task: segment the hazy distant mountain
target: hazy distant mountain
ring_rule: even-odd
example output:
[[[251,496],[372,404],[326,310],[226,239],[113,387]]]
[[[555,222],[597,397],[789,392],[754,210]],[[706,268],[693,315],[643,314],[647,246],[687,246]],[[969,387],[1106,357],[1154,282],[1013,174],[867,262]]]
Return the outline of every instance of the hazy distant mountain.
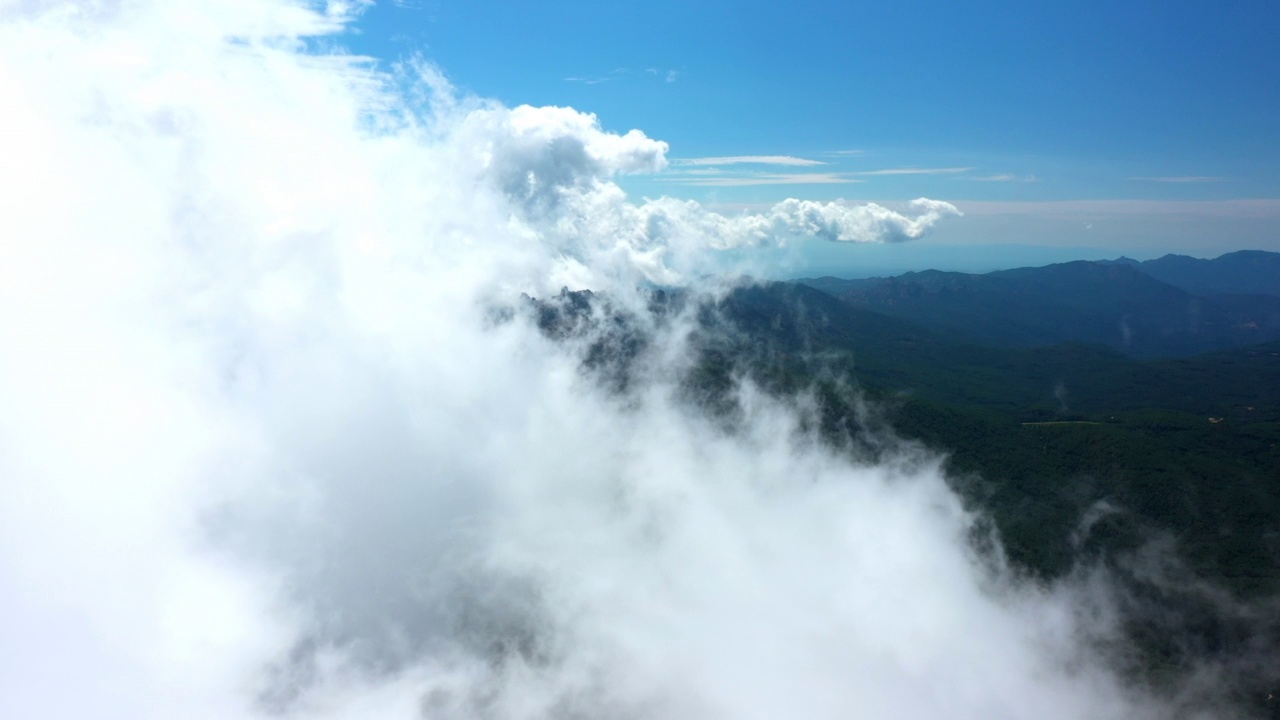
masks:
[[[909,273],[895,277],[854,280],[827,278],[797,281],[829,293],[852,305],[908,320],[943,333],[954,339],[1001,347],[1029,347],[1067,342],[1099,343],[1134,356],[1146,357],[1186,355],[1280,339],[1280,295],[1200,295],[1153,277],[1146,264],[1123,260],[1108,262],[1083,261],[975,275],[932,271]],[[1234,272],[1242,279],[1253,268],[1271,261],[1267,258],[1198,261],[1208,277],[1224,278]],[[1252,284],[1241,282],[1252,291],[1263,281],[1263,273],[1254,273]],[[1206,281],[1200,285],[1218,294],[1217,285]],[[1186,278],[1201,277],[1188,272]]]
[[[1170,254],[1160,258],[1141,263],[1140,269],[1154,278],[1196,294],[1259,294],[1280,295],[1280,253],[1260,251],[1239,251],[1208,260]]]
[[[819,365],[827,372],[838,365],[861,385],[950,405],[978,405],[1009,410],[1023,420],[1050,418],[1065,413],[1100,414],[1158,408],[1198,414],[1230,415],[1249,405],[1257,410],[1252,420],[1280,421],[1280,405],[1271,388],[1280,386],[1280,342],[1228,349],[1189,358],[1138,360],[1096,345],[1073,343],[1026,349],[998,348],[957,342],[917,324],[845,304],[804,285],[768,283],[736,289],[705,309],[700,325],[710,331],[701,348],[724,353],[738,362],[763,359],[771,370],[798,371],[800,364]]]

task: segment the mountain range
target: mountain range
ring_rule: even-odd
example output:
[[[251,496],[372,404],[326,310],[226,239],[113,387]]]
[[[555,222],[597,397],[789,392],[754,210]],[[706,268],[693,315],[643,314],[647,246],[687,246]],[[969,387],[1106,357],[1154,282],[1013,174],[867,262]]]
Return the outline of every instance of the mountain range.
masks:
[[[1001,347],[1031,347],[1073,342],[1102,345],[1136,357],[1184,356],[1280,339],[1280,254],[1258,251],[1242,251],[1207,260],[1171,255],[1142,263],[1125,258],[1112,261],[1081,261],[979,274],[934,271],[912,272],[893,277],[850,280],[830,277],[795,281],[824,291],[851,305],[915,323],[958,341]]]
[[[1101,565],[1124,591],[1124,629],[1136,651],[1134,673],[1174,684],[1206,659],[1224,663],[1244,654],[1280,649],[1280,616],[1265,609],[1280,592],[1280,347],[1275,270],[1280,254],[1235,253],[1208,262],[1169,256],[1156,261],[1076,262],[975,275],[930,271],[866,280],[826,278],[793,282],[743,282],[725,294],[705,296],[678,289],[654,290],[647,310],[614,308],[608,297],[582,290],[527,302],[549,338],[586,344],[582,371],[624,395],[650,350],[644,328],[676,318],[695,319],[689,338],[694,357],[679,384],[691,404],[732,424],[741,379],[811,410],[813,427],[826,444],[855,461],[877,461],[907,446],[941,452],[951,485],[989,529],[1014,570],[1045,580]],[[1277,689],[1266,667],[1244,673],[1251,703]]]
[[[1214,259],[1202,259],[1181,255],[1169,254],[1157,259],[1141,262],[1123,257],[1109,262],[1129,265],[1158,280],[1196,294],[1255,294],[1280,295],[1280,253],[1246,250],[1225,254]]]

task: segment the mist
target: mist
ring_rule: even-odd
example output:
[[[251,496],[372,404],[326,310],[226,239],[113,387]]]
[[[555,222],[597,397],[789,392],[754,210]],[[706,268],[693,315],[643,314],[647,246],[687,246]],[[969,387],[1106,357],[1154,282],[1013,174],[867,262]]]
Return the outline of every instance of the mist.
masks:
[[[684,287],[694,308],[755,271],[748,250],[814,238],[841,244],[915,240],[961,212],[949,203],[922,198],[902,208],[789,200],[758,214],[722,215],[687,200],[628,198],[614,181],[619,174],[662,171],[668,145],[573,108],[506,106],[459,92],[425,59],[380,72],[367,60],[331,51],[361,4],[275,0],[70,2],[0,1],[0,274],[0,716],[7,718],[910,718],[1151,718],[1192,711],[1151,696],[1116,670],[1117,607],[1105,577],[1084,572],[1053,584],[1023,579],[975,537],[981,520],[948,487],[940,454],[903,442],[866,457],[824,443],[812,428],[807,400],[775,397],[742,376],[732,390],[732,423],[691,399],[680,381],[692,365],[693,310],[658,319],[646,309],[655,287]],[[592,290],[632,316],[643,339],[624,388],[602,381],[583,363],[601,329],[558,338],[543,330],[525,296],[553,303],[561,290]]]

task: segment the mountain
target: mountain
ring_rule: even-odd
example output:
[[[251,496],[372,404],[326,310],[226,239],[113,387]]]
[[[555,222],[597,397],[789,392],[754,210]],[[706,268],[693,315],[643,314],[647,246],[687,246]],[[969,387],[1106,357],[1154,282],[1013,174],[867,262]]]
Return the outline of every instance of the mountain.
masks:
[[[1035,574],[1065,573],[1083,552],[1118,557],[1161,533],[1173,538],[1183,559],[1202,576],[1245,594],[1280,591],[1280,548],[1272,533],[1280,518],[1280,395],[1280,342],[1187,358],[1139,360],[1100,347],[1074,344],[1028,349],[995,348],[953,343],[927,329],[836,303],[803,286],[765,285],[736,290],[714,305],[714,316],[727,325],[717,333],[730,348],[704,359],[713,369],[696,380],[706,387],[725,387],[724,376],[747,374],[778,393],[816,392],[822,408],[822,429],[838,443],[852,432],[856,452],[876,452],[877,440],[858,441],[879,416],[897,435],[949,450],[948,471],[962,494],[992,517],[1011,558]],[[851,382],[876,410],[870,420],[844,389]],[[1102,506],[1108,517],[1081,539],[1081,522]]]
[[[1193,357],[1139,360],[1100,346],[1074,343],[1023,349],[990,347],[953,341],[943,335],[913,323],[841,303],[823,293],[802,285],[770,283],[736,289],[702,312],[700,349],[779,373],[805,377],[843,377],[883,394],[953,406],[981,406],[1023,423],[1161,410],[1205,417],[1236,417],[1242,421],[1280,422],[1280,342],[1228,349]]]
[[[1197,295],[1152,277],[1141,264],[1118,261],[1106,263],[1079,261],[1039,267],[1000,271],[980,275],[932,271],[908,273],[896,277],[855,280],[824,278],[796,281],[827,292],[856,307],[904,319],[942,333],[954,341],[1002,347],[1030,347],[1074,342],[1104,345],[1136,357],[1182,356],[1280,339],[1280,295]]]
[[[1149,276],[1197,295],[1230,294],[1260,294],[1280,296],[1280,253],[1245,250],[1226,254],[1211,260],[1171,254],[1138,264],[1137,268]]]
[[[644,372],[646,352],[671,352],[671,348],[648,348],[645,329],[664,322],[689,323],[690,363],[677,382],[686,401],[731,425],[740,412],[736,381],[748,377],[767,392],[810,410],[812,427],[831,449],[858,462],[886,462],[904,447],[944,450],[947,479],[981,520],[973,539],[978,549],[994,534],[1017,572],[1048,579],[1100,564],[1134,606],[1124,608],[1123,627],[1134,653],[1135,673],[1176,684],[1179,672],[1202,662],[1227,662],[1261,648],[1280,647],[1280,619],[1272,612],[1246,612],[1230,609],[1280,591],[1280,394],[1280,342],[1184,358],[1138,359],[1101,346],[1074,343],[1032,348],[995,347],[957,341],[948,334],[857,306],[803,284],[759,283],[710,298],[681,291],[655,291],[646,309],[612,307],[608,297],[584,291],[527,301],[548,338],[587,345],[582,372],[625,395],[630,373]],[[921,274],[941,287],[1000,287],[1012,297],[1030,296],[1021,286],[1037,275],[1016,273],[994,277],[947,273]],[[1245,673],[1245,682],[1263,697],[1274,689],[1270,665]],[[1082,292],[1075,309],[1108,300],[1106,292]],[[1169,547],[1157,568],[1145,553],[1154,546]],[[1106,285],[1110,274],[1078,271]],[[1153,293],[1181,292],[1159,283]]]
[[[1280,647],[1280,618],[1266,604],[1280,589],[1280,394],[1280,342],[1182,358],[1138,359],[1102,346],[1073,343],[1031,348],[995,347],[966,342],[916,323],[859,307],[804,284],[759,282],[711,297],[680,290],[653,291],[647,307],[614,305],[607,295],[581,291],[524,302],[551,340],[580,345],[583,374],[624,396],[633,385],[628,378],[646,371],[648,353],[671,353],[672,347],[650,347],[651,328],[676,321],[689,329],[689,362],[675,383],[685,402],[731,426],[741,414],[738,381],[744,378],[805,413],[818,441],[855,462],[901,462],[901,450],[919,462],[922,446],[944,452],[945,477],[978,519],[972,535],[976,556],[1001,551],[1016,572],[1044,580],[1101,567],[1119,594],[1127,672],[1172,692],[1193,668],[1227,664]],[[1118,301],[1108,296],[1131,282],[1160,297],[1183,297],[1175,287],[1126,276],[1070,267],[1059,279],[1086,288],[1065,310],[1080,311]],[[1035,294],[1022,288],[1038,274],[1014,272],[993,277],[944,273],[922,274],[942,287],[995,287],[1023,300]],[[1277,689],[1271,663],[1237,669],[1246,697],[1259,702]],[[1046,282],[1042,295],[1061,292]]]
[[[533,302],[546,332],[553,337],[591,340],[585,368],[622,392],[632,364],[644,365],[643,326],[681,315],[697,317],[690,341],[697,357],[682,382],[691,401],[732,417],[734,379],[747,376],[776,394],[817,393],[824,432],[836,444],[851,440],[870,453],[882,442],[857,438],[869,426],[847,389],[856,387],[861,398],[870,399],[894,434],[948,450],[953,478],[980,477],[982,482],[957,488],[992,515],[1013,559],[1039,575],[1067,571],[1077,553],[1072,538],[1085,514],[1100,502],[1114,508],[1097,551],[1114,553],[1132,547],[1151,532],[1173,533],[1188,559],[1207,576],[1243,591],[1280,588],[1280,549],[1268,534],[1280,521],[1280,415],[1280,342],[1187,358],[1140,360],[1098,346],[1071,344],[1027,349],[999,348],[960,343],[919,325],[852,306],[804,284],[767,283],[741,287],[715,300],[668,293],[656,293],[647,319],[608,308],[608,299],[582,291]]]

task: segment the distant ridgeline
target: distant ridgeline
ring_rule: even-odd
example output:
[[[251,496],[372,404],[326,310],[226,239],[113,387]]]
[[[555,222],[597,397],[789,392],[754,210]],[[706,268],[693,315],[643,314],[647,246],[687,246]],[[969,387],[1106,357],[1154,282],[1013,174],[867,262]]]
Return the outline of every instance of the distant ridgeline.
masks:
[[[1280,254],[1258,251],[1240,251],[1209,260],[1172,255],[1143,263],[1125,258],[1101,262],[1083,261],[979,274],[931,271],[907,273],[896,277],[847,280],[829,277],[796,281],[827,292],[855,306],[912,321],[961,341],[1003,347],[1028,347],[1074,342],[1104,345],[1139,358],[1188,355],[1280,339]]]
[[[1057,577],[1090,563],[1103,563],[1126,585],[1128,631],[1139,651],[1134,670],[1155,681],[1173,682],[1199,658],[1280,657],[1280,614],[1270,611],[1280,587],[1280,254],[1245,251],[1209,261],[1169,256],[1153,261],[1079,262],[974,275],[928,271],[868,280],[812,280],[744,285],[715,300],[678,291],[655,291],[647,310],[624,311],[586,290],[528,302],[549,337],[586,342],[583,370],[624,394],[648,350],[644,328],[680,317],[695,318],[692,342],[697,357],[680,381],[690,402],[732,423],[734,378],[747,377],[782,397],[803,393],[818,400],[813,422],[828,442],[864,459],[892,448],[898,439],[948,453],[947,465],[954,488],[995,525],[1010,560],[1033,577]],[[1250,692],[1274,684],[1280,668],[1240,667]]]

